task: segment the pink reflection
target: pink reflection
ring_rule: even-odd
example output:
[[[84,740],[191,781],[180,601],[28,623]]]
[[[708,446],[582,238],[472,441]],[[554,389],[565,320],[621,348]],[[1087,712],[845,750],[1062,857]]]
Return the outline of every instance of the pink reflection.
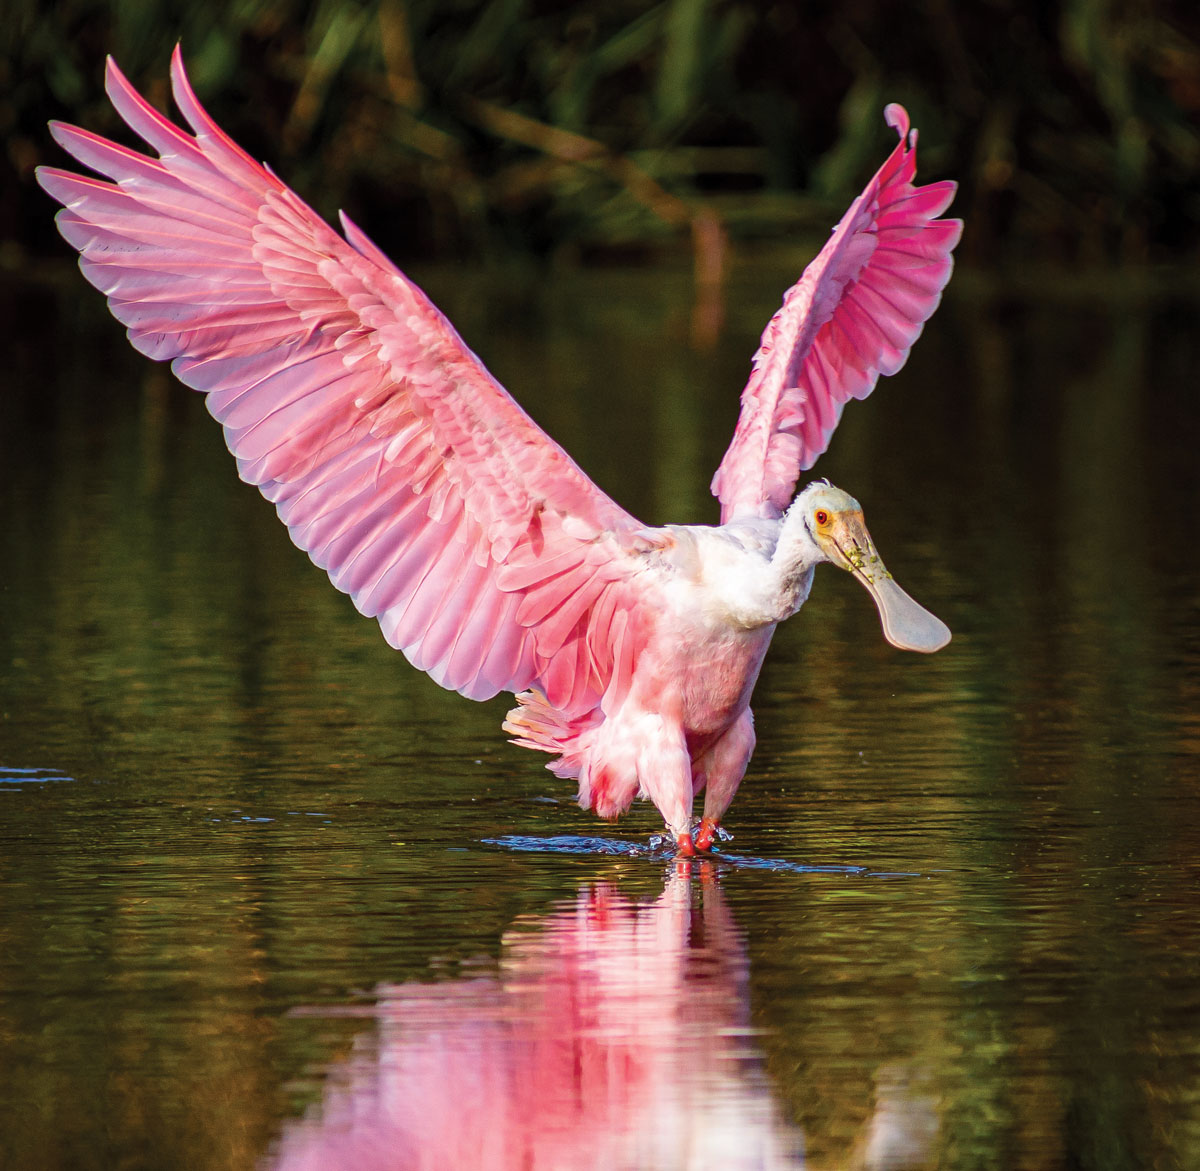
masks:
[[[657,901],[638,906],[607,884],[582,891],[573,905],[507,933],[497,976],[441,983],[380,986],[377,1035],[366,1039],[332,1080],[319,1113],[286,1129],[272,1164],[283,1171],[329,1171],[334,1168],[473,1171],[709,1167],[793,1168],[802,1162],[799,1135],[780,1121],[747,1031],[744,945],[715,882],[703,879],[695,896],[689,864],[681,864]]]
[[[320,1110],[286,1127],[268,1165],[275,1171],[619,1171],[626,1169],[796,1168],[804,1165],[802,1135],[779,1116],[748,1023],[745,945],[715,881],[704,866],[680,862],[659,899],[636,905],[609,884],[583,890],[575,902],[546,917],[518,923],[505,937],[497,975],[432,984],[380,985],[376,1029],[331,1076]],[[906,1166],[867,1158],[857,1165]]]

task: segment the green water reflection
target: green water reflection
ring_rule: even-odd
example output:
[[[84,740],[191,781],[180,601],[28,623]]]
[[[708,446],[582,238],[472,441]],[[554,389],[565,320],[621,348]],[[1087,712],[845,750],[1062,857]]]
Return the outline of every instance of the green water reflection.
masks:
[[[624,966],[691,1017],[668,1041],[688,1060],[665,1060],[664,1108],[764,1118],[790,1165],[867,1166],[880,1117],[916,1117],[930,1141],[901,1166],[1164,1168],[1200,1166],[1200,601],[1200,414],[1194,402],[1200,343],[1192,304],[1136,297],[1033,297],[975,287],[965,273],[902,373],[848,413],[819,470],[861,499],[880,550],[901,581],[954,628],[955,642],[933,658],[900,655],[884,644],[868,599],[841,575],[819,575],[810,606],[778,636],[755,697],[760,746],[729,819],[737,853],[841,872],[721,868],[675,925],[710,977],[671,984],[667,949],[643,948]],[[394,1019],[424,989],[530,976],[529,960],[603,890],[627,923],[676,922],[671,867],[652,858],[518,853],[482,843],[509,835],[594,834],[599,828],[533,755],[506,746],[499,728],[506,702],[471,705],[413,672],[289,542],[269,507],[238,480],[203,404],[133,354],[91,294],[71,286],[4,289],[9,361],[0,406],[0,1167],[242,1168],[285,1155],[355,1081],[363,1052],[420,1052],[425,1034]],[[686,277],[621,271],[562,275],[528,285],[439,271],[425,283],[496,373],[616,499],[650,522],[712,519],[707,482],[728,438],[755,336],[792,274],[758,269],[737,274],[717,345],[694,349]],[[739,1074],[706,1098],[697,1087],[730,1053],[729,1032],[746,1040]],[[628,1046],[654,1026],[634,999],[605,1035]],[[651,810],[637,810],[609,836],[642,843],[659,827]]]

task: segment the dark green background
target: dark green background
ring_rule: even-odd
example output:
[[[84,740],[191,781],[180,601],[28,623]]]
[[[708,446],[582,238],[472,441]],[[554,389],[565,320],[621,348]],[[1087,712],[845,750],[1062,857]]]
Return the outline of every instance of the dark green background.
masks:
[[[135,82],[163,103],[168,54],[180,39],[202,100],[252,153],[268,160],[327,215],[342,205],[398,260],[521,253],[562,257],[641,256],[686,243],[687,210],[711,207],[738,241],[810,229],[822,233],[891,139],[880,117],[886,101],[905,102],[922,133],[922,172],[962,182],[957,209],[969,222],[960,257],[975,263],[1194,261],[1200,241],[1200,23],[1195,4],[1165,0],[979,0],[830,0],[816,3],[707,0],[540,2],[533,0],[220,0],[215,3],[5,0],[0,30],[0,234],[9,264],[57,251],[32,174],[35,164],[62,159],[43,129],[49,117],[66,117],[109,132],[116,123],[101,94],[102,60],[112,52]],[[641,175],[653,180],[665,199],[637,191]]]

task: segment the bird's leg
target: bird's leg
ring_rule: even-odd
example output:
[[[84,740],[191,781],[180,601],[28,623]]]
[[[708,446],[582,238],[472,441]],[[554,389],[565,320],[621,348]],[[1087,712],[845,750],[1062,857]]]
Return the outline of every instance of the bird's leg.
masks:
[[[691,830],[693,793],[691,763],[682,729],[653,713],[642,717],[642,731],[650,730],[651,734],[643,738],[637,761],[637,771],[643,791],[654,803],[662,814],[679,855],[687,857],[695,853]]]
[[[731,802],[741,782],[755,745],[752,712],[747,708],[729,728],[704,754],[696,763],[697,771],[702,770],[707,777],[703,815],[695,839],[695,848],[705,852],[710,850],[717,836],[721,817]]]
[[[682,857],[695,853],[691,831],[693,795],[691,761],[681,723],[650,707],[643,696],[635,693],[600,725],[590,750],[586,771],[581,776],[581,804],[590,804],[603,816],[614,817],[628,807],[635,791],[654,802],[664,820],[667,832]],[[624,778],[619,786],[613,778]]]

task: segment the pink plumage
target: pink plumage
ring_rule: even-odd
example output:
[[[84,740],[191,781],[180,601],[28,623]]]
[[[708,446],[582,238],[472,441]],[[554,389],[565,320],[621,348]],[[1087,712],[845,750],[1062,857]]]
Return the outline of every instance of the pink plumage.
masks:
[[[735,436],[711,485],[721,503],[723,522],[742,516],[780,517],[791,500],[799,473],[811,467],[826,448],[846,400],[870,395],[880,374],[895,374],[903,365],[924,324],[937,307],[952,270],[951,252],[961,236],[962,221],[936,219],[950,204],[957,185],[949,181],[914,188],[917,137],[902,106],[893,103],[885,109],[886,122],[900,133],[899,145],[847,211],[817,258],[810,264],[766,329],[745,391]]]
[[[58,225],[139,352],[171,365],[181,382],[205,394],[242,475],[272,501],[295,541],[413,663],[443,685],[476,700],[515,691],[520,702],[505,725],[520,743],[555,754],[554,772],[580,778],[580,800],[611,817],[640,793],[653,798],[682,845],[691,846],[690,813],[693,795],[709,785],[700,844],[706,847],[750,757],[749,696],[774,626],[805,599],[785,584],[830,557],[780,526],[798,476],[824,449],[846,399],[869,394],[879,373],[898,370],[947,281],[960,224],[936,218],[953,196],[953,183],[914,188],[916,136],[900,106],[887,107],[902,142],[850,209],[767,328],[746,390],[737,432],[714,482],[725,526],[648,529],[606,496],[500,387],[429,300],[346,218],[340,237],[269,171],[252,160],[213,123],[190,89],[178,48],[171,64],[174,97],[192,133],[180,129],[148,104],[109,60],[106,87],[116,110],[159,157],[140,154],[76,127],[52,124],[55,140],[103,180],[44,166],[38,181],[62,205]],[[933,650],[934,635],[906,609],[907,632],[896,645]]]

